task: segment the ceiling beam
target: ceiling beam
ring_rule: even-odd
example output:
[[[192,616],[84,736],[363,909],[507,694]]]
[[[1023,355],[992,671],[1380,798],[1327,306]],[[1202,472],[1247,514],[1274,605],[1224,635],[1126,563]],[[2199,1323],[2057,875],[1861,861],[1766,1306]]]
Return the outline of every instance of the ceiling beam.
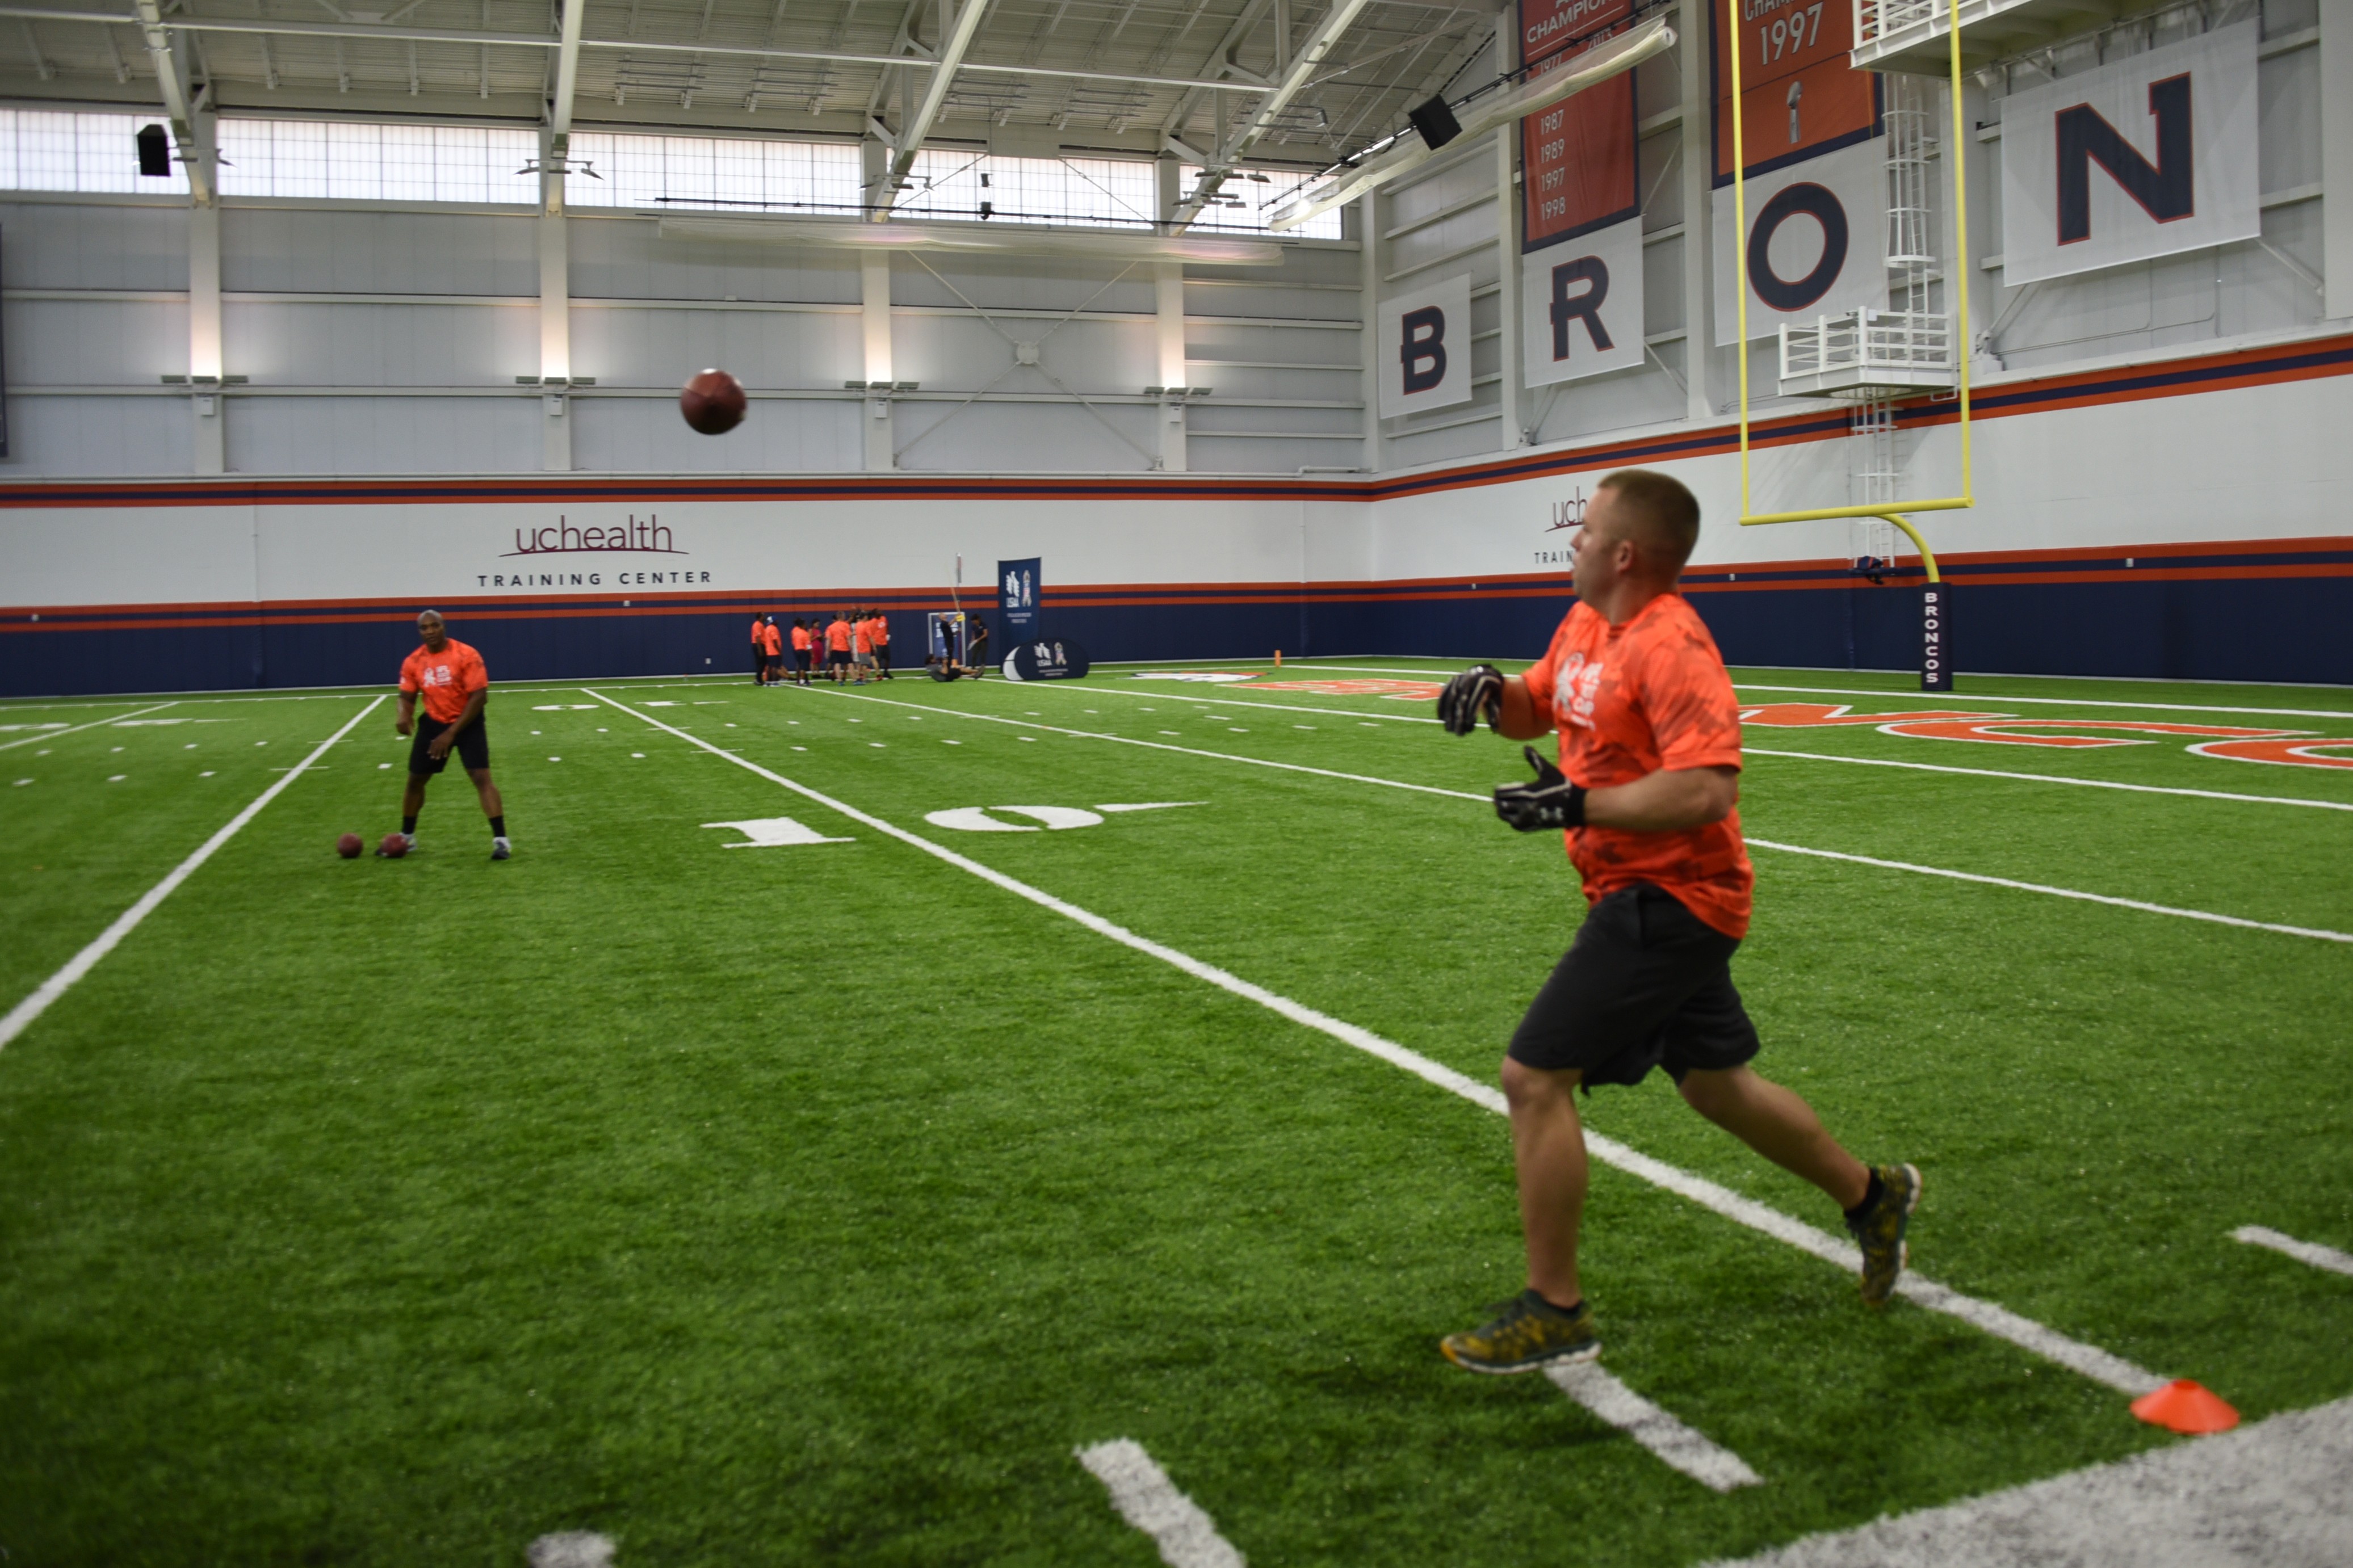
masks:
[[[1282,73],[1273,90],[1261,100],[1242,127],[1219,151],[1218,159],[1204,173],[1193,194],[1180,205],[1172,219],[1173,226],[1180,230],[1191,223],[1221,186],[1224,179],[1310,81],[1346,30],[1372,0],[1337,0]]]
[[[159,0],[136,0],[136,24],[140,26],[153,66],[175,145],[184,166],[193,199],[198,206],[212,206],[215,195],[211,170],[205,163],[182,70],[175,59],[171,35],[163,19]]]
[[[203,17],[174,15],[166,26],[184,31],[299,36],[561,49],[564,41],[558,34],[514,33],[471,29]],[[913,55],[872,55],[837,51],[666,42],[639,38],[581,37],[580,48],[807,60],[894,68],[920,67],[931,62]],[[963,72],[1127,83],[1182,89],[1208,89],[1237,87],[1233,81],[966,60],[959,65]],[[92,23],[108,26],[142,26],[140,16],[0,5],[0,18]]]
[[[933,76],[923,100],[911,120],[902,128],[880,190],[869,194],[869,202],[878,221],[887,214],[916,158],[985,14],[989,0],[964,0],[948,36],[941,43]]]
[[[559,159],[565,157],[574,110],[586,0],[565,0],[559,37],[554,94],[549,107],[548,126],[554,142],[553,155]]]

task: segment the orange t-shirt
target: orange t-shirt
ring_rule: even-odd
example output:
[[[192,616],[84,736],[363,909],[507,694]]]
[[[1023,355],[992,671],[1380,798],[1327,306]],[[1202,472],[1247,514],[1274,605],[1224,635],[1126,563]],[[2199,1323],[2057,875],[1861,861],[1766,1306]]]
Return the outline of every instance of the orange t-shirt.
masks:
[[[860,653],[870,653],[873,647],[873,622],[871,618],[862,618],[852,625],[856,649]]]
[[[850,645],[850,627],[845,620],[837,619],[826,628],[827,644],[829,650],[845,652],[849,651]]]
[[[757,647],[763,644],[763,632],[764,621],[759,617],[754,617],[752,625],[750,637],[754,646]]]
[[[889,645],[889,633],[887,617],[879,615],[871,618],[871,635],[874,647],[884,647]]]
[[[1581,602],[1570,609],[1543,659],[1522,675],[1535,702],[1548,711],[1559,733],[1559,765],[1573,783],[1590,788],[1625,784],[1657,771],[1741,765],[1739,706],[1719,652],[1704,623],[1681,595],[1662,595],[1619,627]],[[1736,811],[1718,822],[1682,831],[1643,832],[1589,826],[1567,834],[1568,854],[1580,873],[1588,903],[1635,882],[1649,882],[1670,893],[1709,926],[1736,939],[1745,934],[1751,916],[1753,876]]]
[[[763,625],[761,635],[763,647],[768,655],[774,656],[781,653],[783,644],[780,630],[772,623]]]
[[[792,645],[796,650],[807,650],[813,646],[813,637],[807,627],[797,625],[790,632]]]
[[[446,638],[443,649],[436,654],[421,645],[406,658],[401,668],[399,688],[403,694],[421,694],[427,716],[444,724],[459,719],[471,694],[488,689],[485,665],[475,649],[453,638]]]

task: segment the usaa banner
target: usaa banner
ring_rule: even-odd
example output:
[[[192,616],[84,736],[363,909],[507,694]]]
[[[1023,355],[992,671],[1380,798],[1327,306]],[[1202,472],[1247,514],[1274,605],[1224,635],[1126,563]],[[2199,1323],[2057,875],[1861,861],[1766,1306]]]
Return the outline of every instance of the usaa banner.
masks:
[[[1040,568],[1042,557],[997,562],[1000,623],[1008,645],[1038,636]]]
[[[1636,73],[1629,71],[1522,120],[1525,251],[1535,250],[1640,215],[1636,176]],[[1632,0],[1518,0],[1522,58],[1535,78],[1557,68],[1621,31],[1633,14]]]
[[[1875,73],[1851,68],[1854,8],[1838,0],[1730,0],[1713,7],[1714,165],[1713,215],[1718,345],[1736,341],[1736,247],[1745,247],[1750,275],[1749,336],[1772,336],[1784,321],[1885,303],[1885,179],[1878,145],[1880,91]],[[1733,129],[1737,111],[1746,159],[1746,234],[1738,234],[1735,212]],[[1737,13],[1742,77],[1741,102],[1732,104],[1732,16]]]
[[[2258,26],[2251,20],[2010,95],[2002,103],[2003,281],[2010,287],[2256,237],[2260,235]]]
[[[1639,366],[1644,360],[1642,282],[1644,258],[1641,220],[1638,216],[1525,255],[1522,302],[1525,383],[1533,387]]]
[[[1472,395],[1470,277],[1465,273],[1381,302],[1378,314],[1380,329],[1377,364],[1380,377],[1379,417],[1391,418],[1468,401]]]

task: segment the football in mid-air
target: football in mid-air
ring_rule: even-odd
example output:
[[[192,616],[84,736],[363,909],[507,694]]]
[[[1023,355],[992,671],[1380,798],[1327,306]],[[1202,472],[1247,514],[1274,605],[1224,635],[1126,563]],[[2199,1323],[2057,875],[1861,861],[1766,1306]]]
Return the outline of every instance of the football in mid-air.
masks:
[[[405,857],[408,849],[408,842],[401,833],[394,832],[385,835],[379,845],[377,853],[384,858],[397,858]]]
[[[364,847],[364,842],[359,833],[346,832],[338,838],[336,845],[337,853],[343,858],[348,859],[359,857]]]
[[[741,383],[728,372],[713,368],[702,371],[688,381],[679,396],[681,412],[687,424],[700,433],[709,436],[722,435],[740,425],[746,412],[746,395]]]

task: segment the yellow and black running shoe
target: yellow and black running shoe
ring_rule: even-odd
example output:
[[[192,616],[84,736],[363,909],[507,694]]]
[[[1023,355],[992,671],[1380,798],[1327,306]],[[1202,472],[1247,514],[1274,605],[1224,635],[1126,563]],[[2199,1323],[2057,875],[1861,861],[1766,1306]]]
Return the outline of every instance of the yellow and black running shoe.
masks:
[[[1456,1365],[1473,1372],[1493,1374],[1510,1374],[1595,1359],[1602,1349],[1591,1307],[1581,1303],[1574,1312],[1564,1312],[1531,1288],[1517,1298],[1491,1309],[1499,1315],[1477,1330],[1448,1335],[1441,1342],[1441,1352]]]
[[[1877,1201],[1846,1222],[1862,1250],[1861,1292],[1866,1306],[1883,1307],[1892,1294],[1909,1256],[1905,1236],[1920,1195],[1922,1179],[1915,1165],[1902,1164],[1875,1167],[1883,1189]]]

